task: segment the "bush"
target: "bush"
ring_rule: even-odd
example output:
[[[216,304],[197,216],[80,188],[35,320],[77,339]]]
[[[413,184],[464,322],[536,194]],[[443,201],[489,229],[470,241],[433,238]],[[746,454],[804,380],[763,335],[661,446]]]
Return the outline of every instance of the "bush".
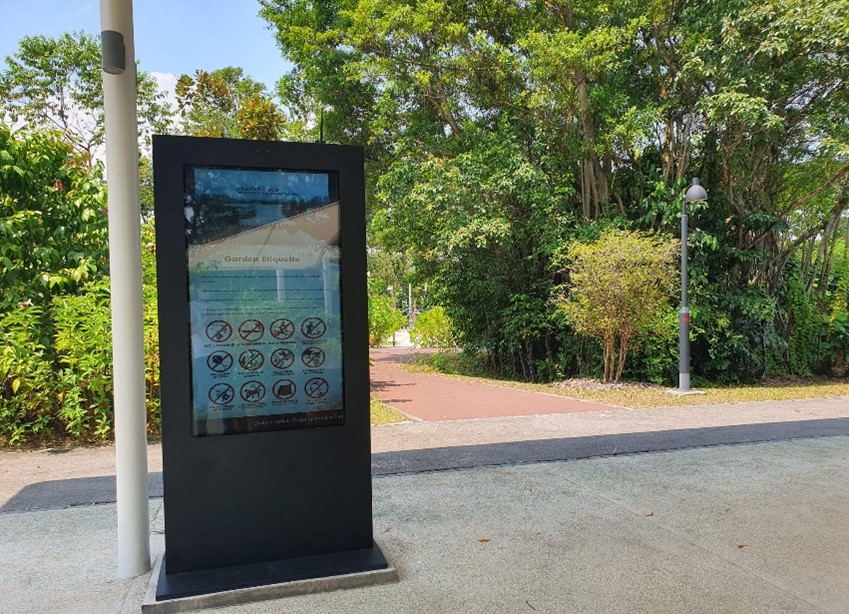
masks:
[[[442,306],[436,306],[418,315],[411,332],[411,339],[415,345],[425,347],[435,347],[442,348],[455,346],[452,321]]]
[[[641,339],[635,347],[632,359],[625,371],[626,379],[630,379],[649,382],[661,385],[677,385],[679,362],[679,313],[677,308],[669,308],[655,313],[656,322],[651,326],[654,333]]]
[[[373,347],[378,346],[385,342],[394,332],[403,327],[406,322],[406,318],[402,313],[395,309],[392,299],[388,297],[379,295],[369,296],[368,314],[369,330],[369,345]]]
[[[107,440],[111,434],[113,421],[112,350],[110,301],[108,280],[102,280],[90,286],[80,295],[54,298],[55,338],[55,351],[60,368],[57,374],[60,387],[60,403],[58,414],[68,435],[80,440],[96,439]]]
[[[0,331],[5,341],[0,360],[0,442],[8,445],[31,444],[71,439],[77,442],[105,441],[112,438],[114,419],[110,290],[108,277],[101,277],[73,293],[56,294],[46,309],[25,300],[0,319]],[[144,316],[145,330],[144,340],[148,435],[154,439],[162,435],[159,407],[159,365],[155,255],[152,223],[142,227]]]
[[[557,304],[568,316],[577,333],[600,340],[604,349],[604,382],[618,381],[622,375],[629,350],[642,339],[651,335],[662,320],[657,314],[667,307],[676,274],[674,258],[678,249],[676,242],[664,237],[647,235],[637,232],[611,229],[606,231],[595,241],[589,244],[575,243],[568,249],[570,282],[569,295]]]
[[[49,350],[45,345],[41,333],[43,326],[43,310],[39,307],[23,303],[0,318],[0,333],[4,340],[0,361],[0,436],[7,443],[12,445],[34,440],[49,433],[54,424],[56,401],[53,391],[57,388]]]

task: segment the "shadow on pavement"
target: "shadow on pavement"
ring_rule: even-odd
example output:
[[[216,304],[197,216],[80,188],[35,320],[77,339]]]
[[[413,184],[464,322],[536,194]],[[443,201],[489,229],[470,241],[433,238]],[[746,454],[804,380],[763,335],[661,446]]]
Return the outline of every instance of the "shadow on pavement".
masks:
[[[379,453],[371,456],[374,476],[513,464],[568,460],[615,455],[677,450],[707,446],[764,442],[800,438],[849,435],[849,418],[825,419],[669,430],[663,431],[614,434],[423,449]],[[115,476],[99,476],[93,477],[46,481],[26,486],[0,508],[0,513],[34,511],[115,502]],[[162,497],[162,473],[156,472],[149,475],[149,497]]]
[[[570,460],[615,455],[678,450],[708,446],[765,442],[801,438],[849,435],[849,418],[824,419],[769,423],[588,436],[411,450],[399,452],[386,452],[372,455],[373,474],[378,475],[456,469],[498,465]]]

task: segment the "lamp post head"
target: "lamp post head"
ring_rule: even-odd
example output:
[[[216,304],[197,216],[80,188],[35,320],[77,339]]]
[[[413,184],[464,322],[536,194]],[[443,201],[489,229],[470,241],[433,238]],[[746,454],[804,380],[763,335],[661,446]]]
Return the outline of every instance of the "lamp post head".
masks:
[[[701,186],[698,178],[693,178],[690,186],[687,190],[684,198],[684,202],[687,203],[703,201],[708,201],[708,196],[706,190]]]

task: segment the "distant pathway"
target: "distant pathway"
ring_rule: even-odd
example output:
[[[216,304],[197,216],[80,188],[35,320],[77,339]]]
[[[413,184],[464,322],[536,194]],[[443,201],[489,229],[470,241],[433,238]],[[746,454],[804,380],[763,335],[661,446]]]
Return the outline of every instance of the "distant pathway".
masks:
[[[409,348],[381,348],[371,350],[370,355],[373,361],[370,378],[373,393],[380,399],[393,407],[422,420],[435,421],[597,411],[601,411],[621,408],[568,398],[557,395],[509,388],[473,381],[456,379],[434,374],[407,371],[400,366],[410,360],[413,353]]]

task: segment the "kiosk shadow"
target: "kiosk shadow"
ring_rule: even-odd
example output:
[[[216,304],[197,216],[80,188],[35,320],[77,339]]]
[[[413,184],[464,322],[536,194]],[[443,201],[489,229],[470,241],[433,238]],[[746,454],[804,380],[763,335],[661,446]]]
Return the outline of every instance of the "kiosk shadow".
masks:
[[[372,469],[374,476],[501,465],[568,460],[624,454],[677,450],[707,446],[764,442],[801,438],[849,435],[849,417],[824,419],[632,433],[574,437],[422,449],[372,454]],[[115,476],[99,476],[95,477],[46,481],[26,486],[0,508],[0,513],[34,511],[115,502]],[[149,497],[162,497],[162,473],[156,472],[149,475]]]

